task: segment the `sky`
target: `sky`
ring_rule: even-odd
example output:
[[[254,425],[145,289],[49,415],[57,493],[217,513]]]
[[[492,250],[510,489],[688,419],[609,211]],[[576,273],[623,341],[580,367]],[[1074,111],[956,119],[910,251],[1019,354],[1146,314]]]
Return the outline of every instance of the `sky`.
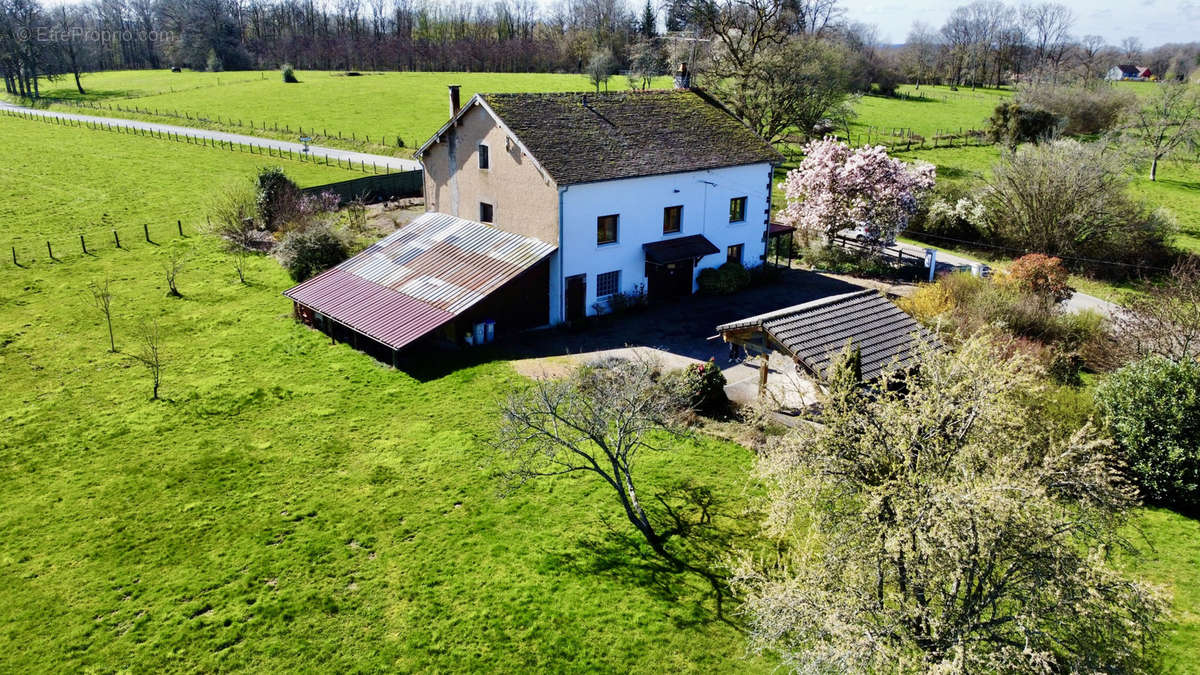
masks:
[[[1111,44],[1118,44],[1122,38],[1132,36],[1138,38],[1146,48],[1166,43],[1200,41],[1200,0],[1058,0],[1073,11],[1075,17],[1074,36],[1092,34],[1101,35]],[[841,5],[847,9],[847,19],[877,25],[881,43],[903,43],[914,20],[939,28],[953,9],[960,4],[967,4],[969,0],[841,0]],[[1017,4],[1016,0],[1010,0],[1009,4]]]

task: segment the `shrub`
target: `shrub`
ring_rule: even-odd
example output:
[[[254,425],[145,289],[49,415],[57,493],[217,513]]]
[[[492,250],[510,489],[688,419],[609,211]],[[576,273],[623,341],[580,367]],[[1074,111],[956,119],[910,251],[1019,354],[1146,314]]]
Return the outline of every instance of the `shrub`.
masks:
[[[949,292],[944,284],[940,283],[920,284],[910,296],[900,298],[897,302],[898,306],[921,323],[930,324],[951,310],[954,306]]]
[[[593,307],[597,314],[608,314],[617,315],[640,311],[648,306],[645,284],[638,283],[629,291],[620,291],[611,295],[606,300],[594,302]]]
[[[1049,111],[1009,101],[998,104],[989,120],[988,133],[989,139],[994,143],[1001,143],[1010,148],[1014,148],[1021,143],[1037,143],[1052,138],[1064,124],[1064,119]]]
[[[299,81],[296,76],[293,67],[289,64],[283,64],[281,68],[281,76],[284,83],[298,83]]]
[[[723,264],[717,268],[706,268],[699,273],[697,281],[700,291],[706,294],[720,295],[734,293],[747,287],[751,281],[749,272],[739,263],[731,261]]]
[[[995,243],[1074,260],[1076,264],[1106,275],[1129,274],[1132,268],[1106,264],[1085,264],[1084,259],[1159,266],[1169,254],[1166,244],[1171,232],[1171,222],[1130,197],[1127,189],[1129,180],[1122,159],[1097,143],[1082,144],[1074,140],[1064,139],[1036,146],[1026,145],[1005,154],[979,198],[985,209],[987,231]]]
[[[1069,274],[1059,258],[1033,253],[1021,257],[1014,261],[1008,270],[1006,278],[1023,290],[1030,292],[1054,304],[1064,301],[1072,295],[1073,290],[1068,283]]]
[[[714,359],[701,363],[693,363],[675,374],[682,395],[692,409],[705,414],[719,413],[726,408],[729,402],[724,390],[727,381],[722,372],[716,365]]]
[[[265,167],[259,171],[256,181],[256,204],[260,220],[265,228],[273,231],[278,230],[299,212],[302,195],[297,185],[289,178],[280,167]]]
[[[206,68],[208,72],[220,72],[224,70],[224,66],[223,62],[214,49],[210,49],[206,59]]]
[[[813,268],[840,274],[870,278],[893,278],[897,276],[897,270],[888,262],[877,255],[860,251],[853,251],[831,244],[825,244],[803,250],[800,255],[801,259]]]
[[[293,230],[287,233],[276,252],[276,256],[295,281],[302,281],[342,262],[348,257],[348,247],[343,238],[326,224],[318,223],[302,229]]]
[[[973,241],[981,238],[981,231],[986,222],[984,208],[979,202],[969,197],[962,197],[953,202],[939,197],[931,200],[925,209],[917,225],[923,232],[935,235]]]
[[[1048,111],[1063,120],[1062,132],[1070,135],[1097,134],[1111,129],[1120,121],[1122,114],[1136,102],[1136,97],[1132,91],[1118,88],[1105,84],[1088,85],[1084,84],[1064,85],[1045,82],[1034,82],[1018,88],[1015,100],[1018,105]]]
[[[1181,507],[1193,511],[1200,506],[1200,363],[1191,360],[1173,361],[1160,356],[1152,356],[1118,370],[1097,388],[1094,398],[1102,420],[1124,453],[1124,459],[1135,483],[1139,485],[1146,500],[1161,505]]]

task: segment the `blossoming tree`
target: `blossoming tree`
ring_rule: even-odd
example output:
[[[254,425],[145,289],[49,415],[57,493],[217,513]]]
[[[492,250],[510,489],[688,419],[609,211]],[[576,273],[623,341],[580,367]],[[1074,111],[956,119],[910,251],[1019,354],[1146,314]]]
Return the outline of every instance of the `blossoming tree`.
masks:
[[[785,224],[824,234],[831,239],[839,230],[864,226],[882,241],[890,241],[907,226],[908,220],[916,210],[919,196],[934,186],[935,166],[925,163],[910,165],[889,156],[883,146],[854,149],[831,138],[809,142],[804,148],[806,157],[797,168],[789,171],[783,185],[788,204],[779,216]]]

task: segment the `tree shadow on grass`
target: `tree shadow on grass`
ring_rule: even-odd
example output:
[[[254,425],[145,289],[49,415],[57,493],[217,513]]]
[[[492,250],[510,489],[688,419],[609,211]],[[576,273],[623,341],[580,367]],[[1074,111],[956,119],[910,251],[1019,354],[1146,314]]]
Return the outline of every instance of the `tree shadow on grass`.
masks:
[[[652,504],[644,505],[665,539],[670,559],[656,554],[641,535],[622,519],[603,516],[595,534],[581,537],[571,547],[548,554],[552,564],[578,574],[605,576],[643,589],[685,611],[672,617],[678,628],[697,627],[716,620],[741,631],[741,625],[736,620],[736,599],[729,589],[727,564],[736,543],[752,536],[758,519],[742,511],[734,512],[734,505],[717,497],[709,488],[684,480],[654,495]]]

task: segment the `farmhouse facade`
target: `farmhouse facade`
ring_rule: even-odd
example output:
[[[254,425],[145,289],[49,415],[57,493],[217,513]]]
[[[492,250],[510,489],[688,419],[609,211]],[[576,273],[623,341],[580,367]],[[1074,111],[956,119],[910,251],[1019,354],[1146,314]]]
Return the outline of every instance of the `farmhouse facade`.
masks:
[[[689,89],[650,92],[523,94],[480,94],[459,108],[452,88],[450,120],[417,152],[425,169],[426,208],[544,241],[557,249],[550,259],[550,324],[601,312],[616,293],[646,293],[652,302],[694,292],[699,270],[732,261],[754,267],[765,259],[773,168],[783,158],[705,93]]]
[[[1127,64],[1113,66],[1106,75],[1106,79],[1112,81],[1128,80],[1137,81],[1145,81],[1153,79],[1153,74],[1150,69],[1146,67]]]

